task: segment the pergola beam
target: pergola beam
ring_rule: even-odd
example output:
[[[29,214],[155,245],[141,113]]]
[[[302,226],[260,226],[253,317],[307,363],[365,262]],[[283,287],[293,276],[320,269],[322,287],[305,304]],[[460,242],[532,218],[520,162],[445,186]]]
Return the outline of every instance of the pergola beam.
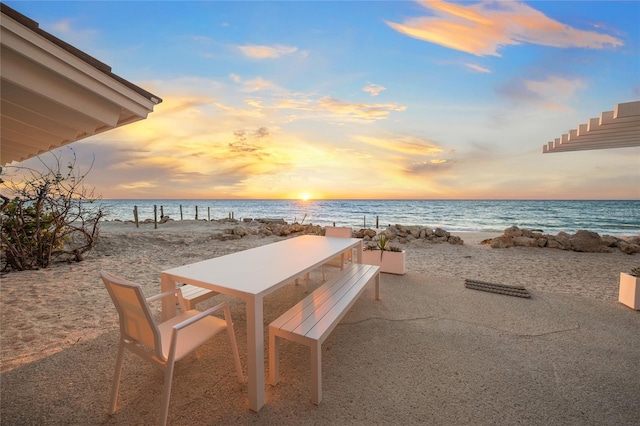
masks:
[[[580,124],[577,129],[573,129],[552,141],[543,146],[543,153],[619,148],[633,147],[640,146],[640,100],[635,102],[621,103],[616,105],[613,111],[602,112],[598,118],[592,118],[585,124]]]

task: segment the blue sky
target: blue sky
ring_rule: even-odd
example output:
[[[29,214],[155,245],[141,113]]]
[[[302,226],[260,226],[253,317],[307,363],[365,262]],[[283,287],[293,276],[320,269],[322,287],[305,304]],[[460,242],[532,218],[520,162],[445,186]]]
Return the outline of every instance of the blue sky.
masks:
[[[640,2],[597,1],[469,2],[428,1],[244,2],[38,2],[6,1],[8,5],[40,23],[40,27],[110,65],[115,73],[164,99],[148,119],[71,145],[84,165],[96,158],[88,180],[104,198],[301,198],[304,194],[312,198],[458,198],[577,199],[640,198],[640,147],[550,154],[542,155],[542,145],[620,103],[640,100]]]

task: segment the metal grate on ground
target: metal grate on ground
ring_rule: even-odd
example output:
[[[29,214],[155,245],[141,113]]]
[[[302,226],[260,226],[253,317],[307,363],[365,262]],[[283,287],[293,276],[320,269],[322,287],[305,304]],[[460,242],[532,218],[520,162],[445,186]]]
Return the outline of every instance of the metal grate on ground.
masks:
[[[465,287],[471,289],[501,294],[518,297],[527,298],[531,298],[531,296],[527,290],[523,287],[519,286],[514,286],[499,284],[484,282],[484,281],[465,279]]]

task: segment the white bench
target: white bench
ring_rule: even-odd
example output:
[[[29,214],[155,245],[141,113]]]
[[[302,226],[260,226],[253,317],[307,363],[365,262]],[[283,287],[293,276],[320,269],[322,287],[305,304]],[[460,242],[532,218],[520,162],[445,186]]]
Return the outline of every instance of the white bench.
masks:
[[[202,287],[186,284],[179,287],[181,289],[182,295],[186,303],[188,310],[195,309],[195,304],[205,300],[220,293]]]
[[[269,378],[270,384],[275,386],[279,380],[279,339],[283,338],[309,346],[311,354],[311,401],[318,406],[322,398],[321,373],[321,345],[362,293],[369,282],[375,279],[375,300],[379,299],[380,266],[360,264],[352,264],[345,267],[339,275],[329,280],[269,325]]]

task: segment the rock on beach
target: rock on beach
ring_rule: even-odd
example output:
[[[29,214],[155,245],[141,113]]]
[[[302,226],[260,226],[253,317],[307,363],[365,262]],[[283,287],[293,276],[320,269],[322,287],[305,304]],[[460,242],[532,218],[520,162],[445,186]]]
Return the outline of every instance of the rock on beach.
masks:
[[[526,247],[543,247],[580,252],[599,253],[605,253],[617,251],[627,254],[631,254],[640,253],[640,236],[620,238],[614,236],[606,235],[601,236],[595,232],[584,230],[579,230],[574,234],[569,234],[564,232],[560,232],[556,235],[544,234],[540,232],[520,228],[516,226],[513,226],[504,230],[503,235],[490,239],[484,240],[480,243],[495,248]]]

